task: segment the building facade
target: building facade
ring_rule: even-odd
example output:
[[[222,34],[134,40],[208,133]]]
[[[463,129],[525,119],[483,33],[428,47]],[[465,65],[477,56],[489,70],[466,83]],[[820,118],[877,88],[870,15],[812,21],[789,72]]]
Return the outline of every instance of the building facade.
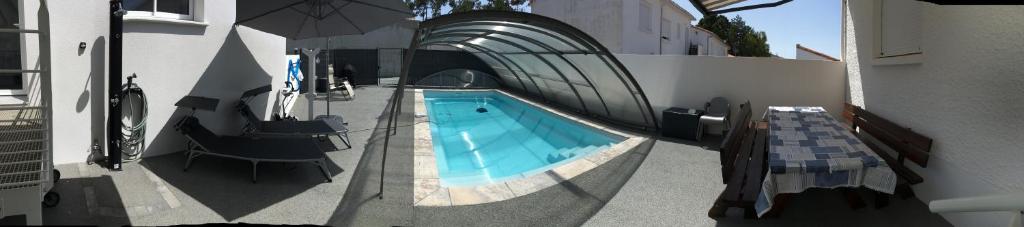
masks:
[[[695,17],[671,0],[605,0],[583,1],[561,0],[542,0],[540,1],[531,1],[531,12],[563,21],[580,29],[592,36],[614,53],[625,54],[668,55],[696,55],[700,53],[717,56],[727,56],[728,47],[715,35],[702,29],[695,29],[691,24]],[[705,51],[690,51],[696,47]],[[694,38],[700,35],[704,38]]]
[[[205,125],[220,134],[238,134],[242,126],[242,119],[232,108],[242,91],[272,83],[275,89],[282,87],[286,73],[285,38],[240,26],[235,26],[235,1],[190,0],[186,1],[154,1],[157,6],[125,4],[129,11],[125,17],[123,45],[123,76],[138,75],[137,82],[148,98],[148,108],[145,157],[181,151],[183,140],[172,124],[190,111],[175,108],[174,103],[185,95],[198,95],[221,99],[217,112],[196,112]],[[39,30],[46,34],[20,34],[21,67],[25,69],[40,69],[49,64],[44,72],[16,74],[25,84],[19,92],[8,90],[3,97],[7,105],[43,105],[52,107],[52,132],[54,160],[56,164],[84,162],[103,157],[103,152],[93,152],[92,144],[104,146],[107,115],[106,80],[108,73],[110,5],[107,1],[51,0],[17,0],[17,5],[2,5],[5,18],[17,18],[17,28]],[[269,114],[273,105],[272,96],[254,102],[257,114]]]
[[[688,55],[698,55],[721,56],[729,56],[728,52],[730,48],[723,40],[712,32],[703,28],[695,26],[689,26],[690,33],[689,38],[690,45],[689,48]]]
[[[1019,26],[1024,6],[947,6],[908,0],[877,0],[873,1],[843,0],[843,55],[849,87],[848,101],[933,139],[928,166],[924,168],[907,165],[924,178],[924,183],[913,186],[918,198],[925,202],[940,199],[980,196],[1024,191],[1024,157],[1021,153],[1021,129],[1024,125],[1024,119],[1018,116],[1024,109],[1024,80],[1024,68],[1020,67],[1024,53],[1024,43],[1020,39],[1024,26]],[[942,213],[943,217],[956,226],[1008,226],[1012,212],[971,212],[967,213]]]

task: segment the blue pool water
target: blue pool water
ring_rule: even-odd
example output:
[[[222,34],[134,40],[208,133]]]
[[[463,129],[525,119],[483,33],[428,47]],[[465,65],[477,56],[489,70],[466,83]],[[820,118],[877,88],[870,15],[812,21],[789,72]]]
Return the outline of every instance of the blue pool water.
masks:
[[[490,91],[447,91],[425,90],[424,96],[438,168],[442,184],[449,186],[466,186],[486,184],[542,172],[610,147],[626,138],[587,126],[554,114],[498,92]]]

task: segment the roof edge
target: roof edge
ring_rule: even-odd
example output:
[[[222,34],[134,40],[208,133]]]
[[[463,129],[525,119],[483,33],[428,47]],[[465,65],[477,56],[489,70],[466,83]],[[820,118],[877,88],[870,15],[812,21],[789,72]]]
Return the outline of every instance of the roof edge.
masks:
[[[803,50],[808,52],[833,61],[841,61],[841,60],[826,54],[820,52],[801,45],[802,44],[796,44],[796,48],[800,50]]]

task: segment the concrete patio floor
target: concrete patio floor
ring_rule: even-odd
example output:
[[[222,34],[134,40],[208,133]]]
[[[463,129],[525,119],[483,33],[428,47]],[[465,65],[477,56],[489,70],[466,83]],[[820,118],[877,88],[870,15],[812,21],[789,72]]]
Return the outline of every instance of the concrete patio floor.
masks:
[[[573,179],[529,195],[497,203],[443,208],[413,207],[412,188],[411,115],[410,99],[406,99],[404,115],[399,117],[399,132],[393,136],[386,169],[384,199],[377,199],[382,137],[380,118],[393,91],[389,88],[365,87],[356,90],[356,100],[332,102],[332,113],[341,113],[349,123],[353,148],[329,152],[333,183],[326,183],[315,167],[309,164],[260,164],[258,184],[250,183],[250,166],[248,162],[210,157],[199,157],[188,172],[181,171],[186,157],[177,153],[144,159],[140,162],[126,164],[123,171],[113,172],[95,165],[79,164],[59,165],[63,178],[55,189],[63,198],[57,207],[44,209],[44,225],[82,224],[89,225],[165,225],[233,222],[279,224],[306,224],[348,226],[462,226],[467,225],[630,226],[950,226],[942,218],[927,211],[926,205],[916,199],[893,199],[889,206],[882,209],[866,208],[851,210],[838,192],[824,190],[807,192],[794,197],[780,219],[744,220],[738,210],[731,210],[727,218],[713,219],[707,217],[707,211],[722,188],[716,142],[720,138],[708,137],[703,143],[657,140]],[[298,116],[305,116],[305,102],[300,100],[294,112]],[[317,112],[322,113],[325,102],[318,100]],[[335,137],[331,142],[341,145]]]

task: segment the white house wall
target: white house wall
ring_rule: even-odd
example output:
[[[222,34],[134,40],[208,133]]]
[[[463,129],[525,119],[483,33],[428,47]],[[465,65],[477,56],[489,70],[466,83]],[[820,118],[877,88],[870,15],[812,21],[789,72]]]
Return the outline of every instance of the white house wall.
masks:
[[[718,38],[713,37],[709,39],[708,40],[708,55],[713,56],[728,56],[728,52],[729,48],[727,44],[725,44],[722,40]]]
[[[220,134],[238,134],[242,125],[241,116],[232,109],[242,91],[262,85],[273,84],[275,89],[281,87],[277,81],[283,81],[286,70],[284,60],[285,38],[242,27],[233,26],[235,15],[235,1],[196,0],[203,6],[203,20],[208,26],[130,21],[125,21],[123,72],[125,76],[135,73],[139,75],[138,83],[145,91],[149,104],[146,141],[148,148],[145,155],[150,156],[180,151],[183,146],[182,138],[173,128],[173,123],[187,112],[173,106],[174,102],[186,95],[199,95],[222,99],[216,113],[200,111],[198,115],[203,124]],[[84,162],[90,154],[89,148],[94,140],[103,141],[106,84],[109,23],[109,7],[107,1],[47,0],[51,31],[53,90],[54,154],[55,164]],[[273,100],[264,96],[253,103],[257,113],[265,115],[271,111]],[[87,48],[79,51],[78,42],[86,42]],[[39,8],[31,9],[27,3],[26,11],[35,12]],[[21,0],[38,4],[37,0]],[[29,17],[29,24],[38,18]]]
[[[685,14],[671,4],[675,4],[670,1],[665,1],[662,10],[665,19],[669,20],[668,30],[666,31],[668,40],[662,40],[663,44],[661,54],[668,55],[687,55],[689,48],[688,33],[687,31],[693,18]],[[678,31],[682,29],[682,33]],[[659,22],[655,24],[661,24]]]
[[[689,30],[689,35],[690,43],[697,46],[698,50],[698,55],[723,56],[727,56],[729,47],[719,38],[715,35],[705,30],[699,29],[695,27],[691,27]]]
[[[826,60],[831,61],[831,59],[828,59],[819,55],[806,50],[800,48],[796,48],[795,59],[810,60]]]
[[[586,1],[564,0],[531,1],[531,13],[547,16],[567,23],[585,32],[596,39],[613,53],[659,55],[687,55],[691,39],[688,31],[694,18],[669,0],[590,0]],[[639,28],[640,6],[641,1],[647,2],[650,7],[651,32],[644,31]],[[664,32],[669,39],[661,40],[662,26],[661,18],[670,21]],[[676,37],[681,27],[683,31],[680,37]]]
[[[623,38],[622,47],[622,51],[617,53],[628,54],[646,54],[651,55],[656,54],[660,54],[659,43],[659,27],[662,10],[660,10],[660,0],[623,0],[622,7],[623,14],[622,21],[623,29],[621,34]],[[642,31],[639,26],[639,19],[640,1],[646,1],[651,8],[651,14],[650,19],[652,24],[650,32]]]
[[[925,202],[937,199],[1024,191],[1024,136],[1021,132],[1024,122],[1020,115],[1024,110],[1024,66],[1024,43],[1020,40],[1024,32],[1024,6],[939,6],[925,3],[922,11],[921,44],[924,59],[918,64],[898,65],[873,65],[873,1],[845,1],[848,5],[844,21],[844,59],[848,64],[850,101],[895,122],[934,139],[929,166],[925,168],[908,165],[924,177],[924,183],[914,186],[917,196]],[[1009,214],[992,212],[942,214],[946,219],[959,226],[1008,226]]]
[[[553,18],[571,25],[583,31],[594,38],[612,52],[617,53],[623,52],[623,38],[624,26],[632,26],[635,30],[637,13],[635,8],[631,13],[624,10],[624,2],[635,2],[638,0],[589,0],[585,1],[567,0],[546,0],[542,1],[531,1],[531,13]],[[634,18],[632,24],[627,23],[624,19],[625,15],[630,15]]]
[[[733,115],[738,112],[738,105],[748,100],[752,103],[753,114],[757,119],[769,105],[784,106],[821,106],[837,116],[841,112],[844,98],[843,90],[845,86],[844,65],[839,62],[813,61],[767,58],[698,56],[687,55],[673,56],[616,54],[616,58],[624,64],[644,91],[659,119],[663,110],[673,107],[695,108],[702,109],[705,103],[715,97],[725,97],[732,105]]]

